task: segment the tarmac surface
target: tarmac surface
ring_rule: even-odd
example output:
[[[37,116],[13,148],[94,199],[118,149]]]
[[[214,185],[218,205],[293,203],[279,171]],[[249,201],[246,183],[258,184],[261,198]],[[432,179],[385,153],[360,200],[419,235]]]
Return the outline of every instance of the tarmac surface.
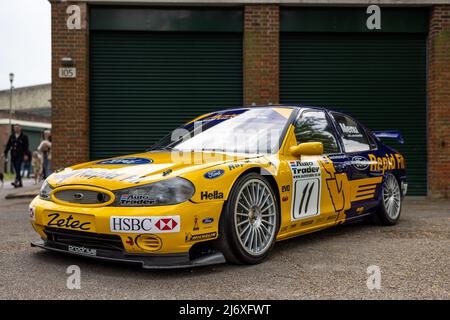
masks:
[[[450,299],[450,201],[406,198],[399,224],[392,227],[384,227],[366,223],[359,223],[334,228],[277,243],[268,260],[262,264],[251,266],[222,265],[180,270],[143,270],[138,267],[104,262],[50,252],[30,247],[30,241],[38,238],[28,221],[28,199],[21,198],[6,200],[5,195],[15,191],[6,184],[0,191],[0,233],[3,240],[0,245],[0,299],[424,299]],[[80,289],[68,289],[67,282],[69,276],[66,272],[70,265],[78,265],[81,272]],[[381,272],[380,289],[369,289],[367,283],[374,269]],[[25,192],[35,189],[31,181],[26,181]]]

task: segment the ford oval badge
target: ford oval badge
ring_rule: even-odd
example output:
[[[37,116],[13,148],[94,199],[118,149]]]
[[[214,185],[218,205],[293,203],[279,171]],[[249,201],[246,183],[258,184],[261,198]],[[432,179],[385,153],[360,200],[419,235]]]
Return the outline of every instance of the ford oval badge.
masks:
[[[216,170],[212,170],[205,173],[204,176],[207,179],[213,179],[217,178],[221,176],[225,173],[225,171],[221,169],[214,169]]]
[[[213,222],[214,220],[214,218],[210,217],[203,219],[202,222],[204,224],[209,224]]]
[[[139,158],[131,157],[127,158],[118,158],[100,161],[95,164],[106,165],[136,165],[149,164],[153,162],[153,160],[152,159],[144,158]]]

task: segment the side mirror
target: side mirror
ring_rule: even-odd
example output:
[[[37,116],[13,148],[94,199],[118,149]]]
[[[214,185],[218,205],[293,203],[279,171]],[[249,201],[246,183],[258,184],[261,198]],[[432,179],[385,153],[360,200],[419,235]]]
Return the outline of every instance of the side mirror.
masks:
[[[299,157],[302,155],[319,155],[323,154],[323,144],[320,142],[305,142],[307,143],[302,143],[296,146],[294,146],[290,147],[290,153],[294,156]]]

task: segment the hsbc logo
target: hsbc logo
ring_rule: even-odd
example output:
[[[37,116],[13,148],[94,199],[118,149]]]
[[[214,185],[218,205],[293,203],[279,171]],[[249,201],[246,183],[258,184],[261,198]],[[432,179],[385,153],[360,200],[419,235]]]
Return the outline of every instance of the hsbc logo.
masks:
[[[157,228],[161,231],[171,231],[175,229],[179,224],[175,219],[171,218],[162,218],[158,220],[157,220],[155,224],[156,228]]]
[[[120,216],[111,216],[110,219],[110,228],[111,232],[126,233],[161,233],[180,232],[180,216],[154,216],[150,217]]]

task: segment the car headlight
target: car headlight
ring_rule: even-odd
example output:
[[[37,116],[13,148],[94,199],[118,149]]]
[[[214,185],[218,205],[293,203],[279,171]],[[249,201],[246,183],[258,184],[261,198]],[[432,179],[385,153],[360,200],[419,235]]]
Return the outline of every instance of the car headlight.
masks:
[[[112,206],[133,207],[139,207],[156,206],[177,204],[185,201],[191,198],[195,192],[195,188],[191,182],[182,178],[177,177],[170,179],[136,187],[115,191],[115,200]]]
[[[51,201],[51,199],[50,194],[53,188],[52,188],[49,183],[45,180],[42,185],[39,193],[39,197],[44,200],[48,200]]]

